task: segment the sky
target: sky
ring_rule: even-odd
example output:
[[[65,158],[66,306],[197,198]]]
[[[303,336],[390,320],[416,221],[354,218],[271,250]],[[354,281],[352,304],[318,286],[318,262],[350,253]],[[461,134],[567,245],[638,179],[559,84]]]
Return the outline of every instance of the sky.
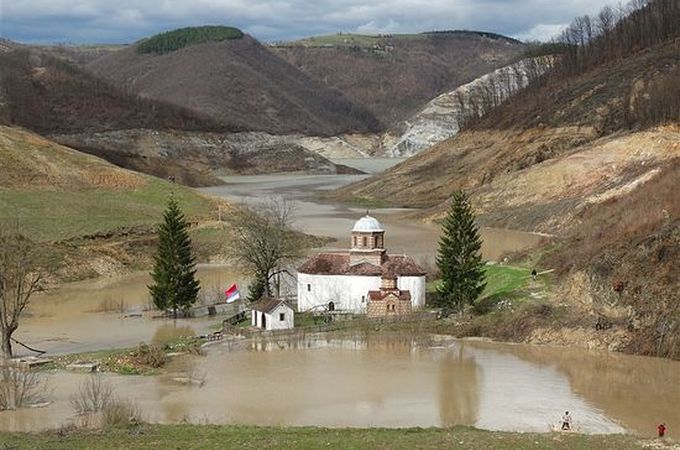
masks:
[[[0,36],[21,42],[32,43],[128,43],[164,31],[185,26],[208,25],[225,25],[234,26],[262,41],[292,40],[303,37],[341,32],[374,33],[410,33],[426,31],[462,29],[494,32],[524,40],[549,40],[576,16],[596,13],[603,6],[612,1],[600,0],[0,0]]]

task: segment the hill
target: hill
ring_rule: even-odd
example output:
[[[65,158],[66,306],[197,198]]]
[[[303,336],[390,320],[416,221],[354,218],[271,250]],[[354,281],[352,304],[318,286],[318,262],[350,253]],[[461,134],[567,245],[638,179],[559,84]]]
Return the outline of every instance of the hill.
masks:
[[[381,174],[345,188],[338,193],[343,198],[360,197],[369,200],[376,199],[399,206],[436,207],[436,211],[442,211],[451,192],[460,188],[475,190],[489,184],[499,177],[529,170],[548,160],[565,157],[589,148],[590,143],[610,135],[615,139],[631,132],[628,122],[633,116],[626,111],[637,110],[634,103],[651,97],[656,89],[680,72],[680,42],[668,42],[624,59],[599,66],[585,73],[571,77],[566,81],[559,79],[545,81],[545,85],[521,93],[460,134],[433,147]],[[526,195],[533,193],[533,186],[526,186]]]
[[[161,220],[169,195],[175,195],[191,223],[202,223],[213,218],[218,204],[216,200],[197,194],[190,189],[155,178],[117,167],[103,160],[60,145],[22,129],[0,126],[0,223],[11,226],[17,222],[24,234],[44,244],[46,251],[54,253],[61,261],[57,279],[72,279],[117,273],[145,268],[150,262],[155,238],[152,233],[155,225]],[[210,255],[212,245],[195,238],[196,252],[203,261]],[[227,237],[219,235],[226,243]]]
[[[467,189],[481,224],[548,233],[554,237],[550,245],[525,256],[525,264],[557,270],[556,285],[547,301],[532,299],[529,303],[537,308],[519,308],[517,313],[482,318],[473,329],[497,338],[512,329],[520,329],[530,342],[553,342],[565,345],[601,346],[644,354],[680,358],[680,311],[677,300],[679,268],[669,260],[677,259],[679,216],[676,188],[680,158],[680,40],[680,0],[662,0],[639,4],[626,15],[609,22],[610,10],[604,9],[597,19],[578,17],[565,33],[565,50],[557,65],[544,77],[483,117],[466,122],[463,132],[374,177],[340,190],[337,194],[341,199],[425,208],[420,214],[431,221],[441,218],[448,207],[448,198],[455,189]],[[600,24],[598,34],[587,37],[585,23]],[[491,100],[482,96],[477,101],[487,103]]]
[[[263,173],[283,171],[305,171],[317,173],[336,173],[337,167],[324,158],[299,146],[285,146],[279,155],[276,145],[258,145],[233,138],[228,129],[212,120],[180,107],[126,93],[70,63],[52,56],[51,51],[23,48],[0,54],[0,123],[20,125],[43,134],[51,139],[75,149],[101,157],[117,165],[164,178],[171,177],[180,183],[192,186],[204,186],[221,184],[215,173]]]
[[[192,190],[152,177],[117,167],[99,158],[62,146],[30,132],[0,125],[0,202],[1,220],[18,220],[24,232],[32,238],[47,241],[56,241],[137,226],[151,227],[160,219],[170,192],[174,192],[188,216],[195,219],[207,217],[212,214],[214,203],[208,198],[195,194]]]
[[[271,45],[272,51],[315,79],[323,81],[324,85],[342,92],[353,101],[366,107],[374,114],[386,129],[406,119],[433,98],[509,63],[520,56],[525,46],[516,40],[489,33],[461,31],[432,33],[381,35],[373,36],[346,34],[314,37],[292,42]]]
[[[191,40],[181,45],[165,43],[179,32],[186,33],[197,29],[185,29],[152,37],[97,59],[86,66],[89,71],[128,92],[134,93],[144,98],[159,100],[183,107],[209,117],[227,129],[262,131],[281,134],[298,132],[313,135],[332,135],[344,132],[369,132],[380,128],[377,119],[361,105],[349,100],[339,91],[326,86],[300,71],[247,35],[236,35],[224,40],[206,39]],[[144,50],[149,46],[163,48],[161,52]]]

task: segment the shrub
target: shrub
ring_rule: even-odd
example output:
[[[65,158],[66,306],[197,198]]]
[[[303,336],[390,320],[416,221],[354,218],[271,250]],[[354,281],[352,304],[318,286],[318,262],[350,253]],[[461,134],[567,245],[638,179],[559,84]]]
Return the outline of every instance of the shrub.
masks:
[[[141,412],[138,406],[133,402],[127,399],[114,398],[102,411],[102,425],[105,427],[115,427],[119,428],[137,425],[141,423]]]
[[[27,369],[7,364],[8,363],[0,363],[0,404],[0,410],[12,410],[38,402],[42,400],[41,394],[45,391],[46,385],[38,374]]]
[[[159,368],[164,366],[167,361],[167,357],[164,351],[159,346],[153,345],[148,345],[144,343],[140,343],[134,355],[138,363],[153,368]]]
[[[72,395],[70,401],[73,408],[78,415],[97,412],[101,411],[108,406],[112,399],[113,393],[113,389],[111,385],[103,381],[100,374],[95,373],[89,376],[87,380],[80,384],[77,392]]]

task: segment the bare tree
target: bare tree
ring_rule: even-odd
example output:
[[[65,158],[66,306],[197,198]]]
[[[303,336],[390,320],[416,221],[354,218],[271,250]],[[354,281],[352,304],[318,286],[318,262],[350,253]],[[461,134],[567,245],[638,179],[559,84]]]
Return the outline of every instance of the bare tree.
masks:
[[[272,296],[272,286],[278,286],[277,280],[272,279],[285,271],[285,265],[302,257],[310,246],[309,239],[305,239],[304,235],[294,230],[292,226],[292,207],[287,201],[278,199],[270,199],[260,206],[254,207],[242,206],[237,212],[231,222],[235,236],[235,255],[247,271],[251,273],[255,279],[250,292],[250,300],[257,300],[260,296]]]
[[[44,259],[41,248],[17,231],[6,230],[9,227],[1,226],[0,231],[0,331],[2,342],[2,353],[5,358],[12,358],[12,336],[19,326],[20,319],[24,311],[29,304],[33,294],[43,289],[43,282],[45,278]]]

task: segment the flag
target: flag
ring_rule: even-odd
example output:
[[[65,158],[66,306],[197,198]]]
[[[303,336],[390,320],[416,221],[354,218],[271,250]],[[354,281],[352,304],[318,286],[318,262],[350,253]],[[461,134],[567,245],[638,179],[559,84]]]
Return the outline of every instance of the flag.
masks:
[[[226,303],[231,303],[235,301],[240,299],[240,292],[235,282],[225,291],[226,299]]]

